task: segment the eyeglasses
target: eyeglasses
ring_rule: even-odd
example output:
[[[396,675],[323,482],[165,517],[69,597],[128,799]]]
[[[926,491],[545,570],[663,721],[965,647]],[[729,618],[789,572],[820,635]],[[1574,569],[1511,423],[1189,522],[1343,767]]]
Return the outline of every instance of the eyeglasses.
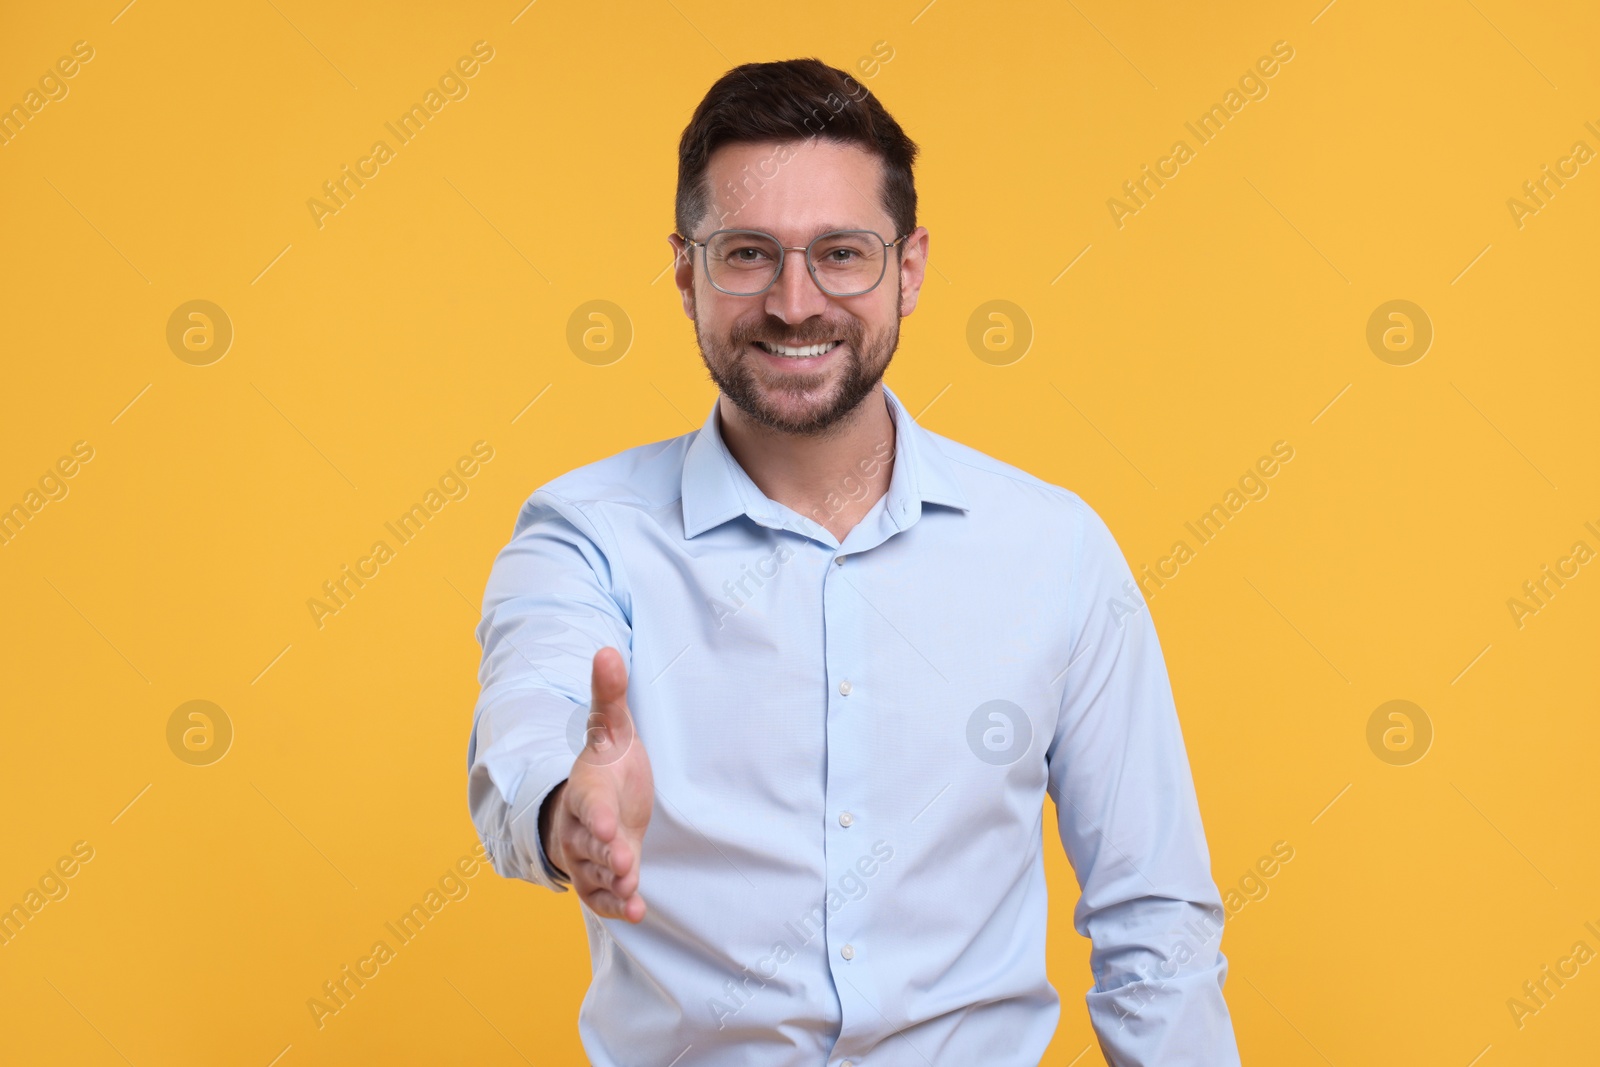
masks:
[[[714,231],[704,242],[683,237],[688,246],[701,246],[707,278],[716,289],[729,295],[752,296],[766,292],[780,276],[786,251],[803,251],[809,273],[823,293],[838,297],[861,295],[878,287],[886,272],[887,252],[911,236],[907,234],[885,243],[877,233],[864,230],[839,230],[821,234],[804,247],[785,247],[772,235],[760,231],[731,229]]]

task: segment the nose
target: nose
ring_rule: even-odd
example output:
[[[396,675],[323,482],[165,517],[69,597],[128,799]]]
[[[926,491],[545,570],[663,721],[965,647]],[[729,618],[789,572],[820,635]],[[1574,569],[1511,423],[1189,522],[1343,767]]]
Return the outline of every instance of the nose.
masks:
[[[805,250],[785,252],[783,266],[779,277],[765,295],[765,307],[768,313],[791,325],[822,314],[827,308],[828,297],[818,287],[807,268]]]

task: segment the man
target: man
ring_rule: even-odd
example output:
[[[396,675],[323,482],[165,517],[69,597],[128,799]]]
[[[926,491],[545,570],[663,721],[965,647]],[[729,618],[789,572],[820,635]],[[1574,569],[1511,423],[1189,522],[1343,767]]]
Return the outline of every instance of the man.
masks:
[[[915,220],[914,144],[864,87],[814,59],[740,66],[714,84],[681,137],[674,279],[720,397],[698,432],[632,449],[556,478],[529,497],[489,577],[478,635],[484,651],[468,765],[471,814],[498,873],[578,895],[592,950],[593,980],[578,1019],[583,1046],[595,1066],[1036,1067],[1057,1026],[1060,1000],[1045,975],[1046,892],[1041,845],[1044,794],[1055,799],[1058,831],[1082,889],[1073,925],[1093,942],[1088,1012],[1108,1061],[1121,1067],[1238,1064],[1223,986],[1222,913],[1160,644],[1110,530],[1078,496],[920,427],[881,380],[923,284],[930,236]]]

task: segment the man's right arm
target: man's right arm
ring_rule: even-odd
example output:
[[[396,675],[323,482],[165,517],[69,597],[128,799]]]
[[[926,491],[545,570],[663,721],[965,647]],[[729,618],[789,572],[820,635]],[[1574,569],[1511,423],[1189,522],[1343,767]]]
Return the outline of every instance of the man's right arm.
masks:
[[[585,736],[592,661],[597,650],[610,644],[631,662],[631,604],[603,516],[539,490],[520,511],[511,541],[497,555],[486,586],[482,618],[475,632],[483,651],[479,674],[481,688],[468,745],[469,803],[473,822],[497,872],[565,893],[571,879],[551,863],[545,850],[553,798],[570,773]]]

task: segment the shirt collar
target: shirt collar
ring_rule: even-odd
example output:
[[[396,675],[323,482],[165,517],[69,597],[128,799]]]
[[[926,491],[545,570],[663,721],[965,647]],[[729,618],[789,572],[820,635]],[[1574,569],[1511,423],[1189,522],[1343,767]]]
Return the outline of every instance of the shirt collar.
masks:
[[[811,528],[802,530],[795,522],[796,513],[767,498],[729,452],[718,425],[718,397],[705,421],[689,446],[683,463],[681,491],[685,538],[691,538],[743,513],[761,525],[794,529],[809,536],[822,528],[809,518],[801,520]],[[886,383],[881,386],[896,429],[895,463],[884,505],[889,517],[899,529],[906,529],[920,517],[922,502],[945,505],[964,511],[971,510],[950,462],[930,433],[916,423]]]

